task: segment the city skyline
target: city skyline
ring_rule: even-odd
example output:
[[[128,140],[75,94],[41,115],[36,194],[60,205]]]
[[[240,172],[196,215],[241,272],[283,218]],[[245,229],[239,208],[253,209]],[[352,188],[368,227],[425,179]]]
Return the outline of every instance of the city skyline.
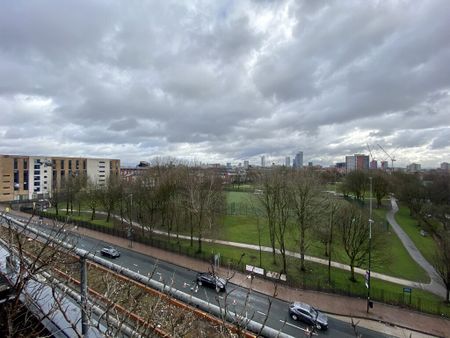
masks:
[[[292,161],[299,148],[305,154],[303,163],[326,166],[343,161],[347,155],[367,153],[367,143],[374,148],[374,156],[378,161],[391,160],[375,145],[379,144],[390,154],[395,153],[396,168],[419,162],[422,168],[437,168],[441,163],[450,161],[450,55],[448,40],[450,1],[356,2],[263,1],[227,2],[204,1],[193,3],[172,1],[138,3],[74,1],[59,3],[44,0],[39,2],[5,2],[0,13],[0,113],[0,154],[70,155],[76,157],[119,158],[124,163],[137,163],[157,157],[170,157],[207,163],[258,163],[264,155],[267,164],[285,162],[288,155]]]

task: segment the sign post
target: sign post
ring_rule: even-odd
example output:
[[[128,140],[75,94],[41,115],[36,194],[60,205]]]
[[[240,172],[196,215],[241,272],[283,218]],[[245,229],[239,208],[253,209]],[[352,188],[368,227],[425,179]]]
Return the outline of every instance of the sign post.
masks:
[[[404,296],[406,294],[404,293],[409,294],[409,304],[411,304],[412,290],[413,289],[409,287],[405,287],[404,286],[403,291]]]

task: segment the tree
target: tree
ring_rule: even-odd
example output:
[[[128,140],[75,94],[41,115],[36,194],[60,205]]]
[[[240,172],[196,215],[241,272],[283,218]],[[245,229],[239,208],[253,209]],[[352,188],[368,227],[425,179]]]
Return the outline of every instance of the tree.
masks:
[[[394,191],[396,195],[400,200],[406,204],[410,211],[410,215],[415,217],[420,215],[423,206],[426,202],[426,191],[419,177],[415,175],[401,172],[394,172],[391,178],[392,180],[392,186]]]
[[[88,181],[87,187],[85,193],[86,202],[91,210],[91,220],[94,220],[95,218],[97,207],[99,206],[101,198],[101,193],[100,189],[97,184],[91,181]]]
[[[115,207],[120,196],[120,185],[119,178],[115,176],[109,176],[108,180],[106,185],[100,188],[99,194],[100,202],[107,214],[106,222],[110,222],[111,213],[114,212]]]
[[[354,270],[355,266],[359,266],[366,262],[368,254],[369,229],[368,224],[368,217],[356,206],[351,204],[347,204],[338,211],[337,218],[337,222],[340,232],[344,250],[348,258],[351,271],[350,281],[356,281]]]
[[[450,231],[446,230],[443,230],[437,240],[437,248],[433,260],[433,264],[437,272],[444,284],[446,288],[446,302],[450,302],[449,296],[450,290]]]
[[[218,218],[224,210],[225,200],[222,189],[222,183],[220,178],[214,171],[201,171],[194,168],[186,168],[188,174],[184,176],[184,190],[185,206],[188,212],[191,225],[191,242],[192,240],[192,231],[196,230],[198,245],[197,252],[202,252],[202,240],[204,233],[207,228],[212,229]]]
[[[364,196],[367,186],[368,181],[368,177],[366,172],[361,170],[354,170],[347,174],[347,175],[344,179],[343,185],[343,189],[348,191],[354,194],[357,200],[363,200]]]
[[[296,225],[299,231],[299,250],[300,254],[301,270],[305,272],[305,254],[308,247],[308,233],[311,228],[318,223],[319,215],[321,211],[320,189],[320,181],[313,171],[306,170],[300,171],[295,169],[291,174],[291,179],[289,183],[291,190],[290,200],[292,210],[295,215]]]
[[[275,231],[277,215],[276,216],[277,210],[277,188],[278,182],[275,175],[271,172],[263,172],[260,176],[259,192],[257,194],[258,199],[261,206],[266,216],[269,233],[269,237],[272,250],[273,263],[276,263],[276,249],[275,244],[276,242]]]
[[[48,288],[53,291],[55,287],[46,279],[42,278],[45,273],[53,268],[62,265],[69,266],[75,263],[71,257],[72,251],[54,243],[49,239],[43,239],[37,240],[37,236],[27,230],[33,217],[32,215],[22,228],[10,220],[0,217],[0,226],[1,250],[8,251],[6,270],[5,275],[12,284],[14,292],[6,303],[2,304],[0,311],[4,325],[1,325],[0,335],[7,337],[26,337],[43,336],[47,334],[40,322],[42,320],[51,319],[59,308],[53,306],[37,306],[33,297],[47,295],[46,301],[48,302]],[[64,230],[64,226],[60,227],[55,226],[51,237],[66,241],[67,236]],[[34,309],[36,317],[33,317],[28,309],[29,305]],[[53,301],[59,300],[54,297]]]
[[[382,199],[388,194],[390,185],[389,184],[389,180],[386,173],[382,171],[375,171],[371,174],[373,178],[372,181],[372,187],[373,193],[375,196],[377,203],[377,209],[378,207],[379,209],[382,204]]]

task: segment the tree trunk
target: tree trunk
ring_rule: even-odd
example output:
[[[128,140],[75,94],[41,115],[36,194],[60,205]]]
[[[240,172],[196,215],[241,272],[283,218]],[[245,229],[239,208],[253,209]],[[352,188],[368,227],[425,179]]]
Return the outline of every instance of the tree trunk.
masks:
[[[300,246],[301,264],[301,271],[305,271],[306,270],[304,261],[305,255],[305,231],[304,227],[302,227],[301,232]]]
[[[350,265],[351,271],[351,275],[350,279],[352,282],[356,282],[355,274],[354,269],[354,265],[352,261]]]

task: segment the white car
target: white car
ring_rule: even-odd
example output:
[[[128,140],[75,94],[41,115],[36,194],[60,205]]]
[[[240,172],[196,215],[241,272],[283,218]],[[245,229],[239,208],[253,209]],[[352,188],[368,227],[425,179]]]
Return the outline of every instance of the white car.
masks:
[[[120,252],[116,249],[113,247],[105,247],[101,249],[101,254],[102,256],[106,256],[111,258],[115,258],[120,257]]]

